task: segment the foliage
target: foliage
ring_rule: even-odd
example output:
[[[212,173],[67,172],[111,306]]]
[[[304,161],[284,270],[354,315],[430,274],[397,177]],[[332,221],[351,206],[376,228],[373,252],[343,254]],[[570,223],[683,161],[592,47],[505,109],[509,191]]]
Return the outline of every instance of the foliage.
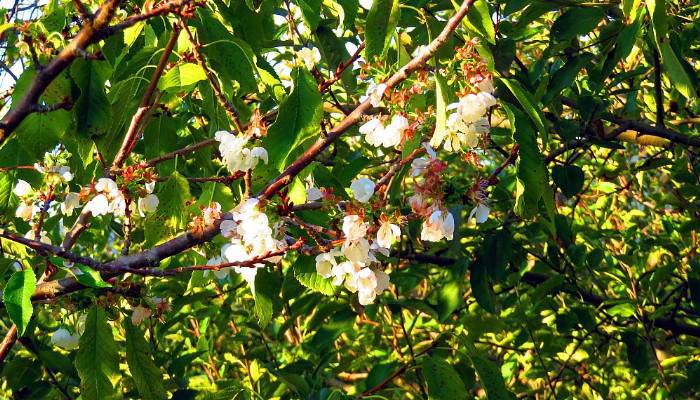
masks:
[[[696,398],[700,393],[700,262],[697,257],[700,214],[700,150],[698,88],[700,6],[681,0],[580,1],[576,0],[235,0],[189,1],[52,0],[44,4],[20,1],[0,11],[0,69],[0,286],[2,290],[0,398],[340,399],[361,397],[398,399],[525,398]]]

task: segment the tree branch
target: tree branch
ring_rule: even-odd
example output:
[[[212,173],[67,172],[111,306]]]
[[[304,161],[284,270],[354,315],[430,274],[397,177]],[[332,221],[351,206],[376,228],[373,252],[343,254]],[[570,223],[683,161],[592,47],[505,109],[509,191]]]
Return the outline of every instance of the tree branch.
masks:
[[[147,123],[147,116],[155,103],[151,102],[159,80],[163,73],[177,41],[182,27],[178,24],[174,24],[171,36],[164,49],[156,69],[153,74],[139,106],[132,119],[119,151],[116,155],[113,163],[112,170],[120,168],[133,149],[141,132]]]
[[[99,9],[93,19],[85,21],[84,25],[75,37],[62,51],[38,72],[22,99],[0,120],[0,144],[2,144],[27,116],[34,111],[34,107],[43,93],[53,80],[71,64],[75,58],[85,53],[87,47],[101,40],[144,20],[175,11],[192,0],[171,0],[145,13],[132,16],[117,24],[109,26],[116,10],[122,0],[107,0]]]
[[[259,197],[270,198],[290,183],[295,176],[316,159],[316,157],[345,132],[361,120],[363,115],[372,108],[371,101],[367,99],[359,105],[325,136],[320,138],[296,160],[290,165],[262,191]],[[411,73],[422,68],[433,56],[437,51],[449,38],[466,14],[471,6],[477,0],[465,0],[455,14],[450,18],[441,33],[427,46],[426,50],[405,65],[385,82],[387,91],[405,80]]]

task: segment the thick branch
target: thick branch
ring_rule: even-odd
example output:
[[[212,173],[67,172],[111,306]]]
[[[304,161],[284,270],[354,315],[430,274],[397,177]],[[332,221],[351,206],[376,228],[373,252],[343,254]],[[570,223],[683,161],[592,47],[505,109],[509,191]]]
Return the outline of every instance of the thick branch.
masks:
[[[84,50],[102,37],[101,32],[111,21],[121,0],[107,0],[99,9],[93,21],[86,21],[83,27],[73,40],[47,65],[38,72],[24,96],[0,121],[0,143],[4,142],[8,136],[24,119],[30,113],[45,90],[58,75],[70,65],[77,55],[77,49]]]
[[[60,53],[38,72],[22,99],[0,120],[0,144],[2,144],[27,116],[35,110],[35,106],[41,96],[54,79],[70,65],[74,59],[84,53],[89,46],[109,36],[127,28],[143,20],[174,11],[191,0],[172,0],[146,13],[132,16],[113,26],[109,25],[121,0],[107,0],[100,8],[93,19],[85,21],[83,27],[75,37]]]

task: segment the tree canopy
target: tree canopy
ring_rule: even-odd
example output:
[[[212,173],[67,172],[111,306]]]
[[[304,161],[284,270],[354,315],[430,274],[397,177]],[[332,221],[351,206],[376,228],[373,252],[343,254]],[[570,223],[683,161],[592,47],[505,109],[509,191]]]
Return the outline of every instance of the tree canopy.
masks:
[[[698,67],[700,63],[700,4],[684,0],[156,0],[7,0],[0,9],[0,239],[0,397],[74,399],[436,399],[693,398],[700,393],[700,265],[698,258],[700,210]]]

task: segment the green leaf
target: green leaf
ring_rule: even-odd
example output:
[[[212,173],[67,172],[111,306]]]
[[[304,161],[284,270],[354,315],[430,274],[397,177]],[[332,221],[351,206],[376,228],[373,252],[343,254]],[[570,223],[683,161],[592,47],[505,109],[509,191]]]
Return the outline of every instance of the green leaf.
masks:
[[[177,92],[200,81],[206,80],[207,78],[205,71],[200,65],[192,63],[185,63],[177,65],[164,74],[158,83],[158,87],[161,91],[172,92]]]
[[[605,13],[605,9],[600,7],[576,7],[568,10],[557,19],[552,26],[550,36],[550,40],[554,42],[566,42],[579,36],[584,35],[592,31],[604,17]]]
[[[325,60],[332,69],[347,61],[351,56],[345,46],[346,41],[337,37],[333,30],[323,25],[316,30],[316,36],[319,42],[321,52]],[[346,68],[341,75],[341,82],[347,91],[355,91],[357,84],[356,79],[350,68]]]
[[[184,228],[188,220],[186,204],[191,197],[188,180],[178,172],[174,172],[170,176],[160,187],[158,191],[158,197],[160,202],[155,214],[164,217],[167,221],[170,227],[174,229],[180,229]]]
[[[524,218],[532,218],[538,212],[538,204],[545,194],[548,181],[544,164],[536,139],[534,130],[528,119],[519,111],[511,107],[506,107],[513,131],[513,138],[520,146],[518,160],[516,164],[516,201],[515,210],[516,214]]]
[[[552,168],[552,177],[557,186],[559,187],[564,195],[568,197],[572,197],[578,193],[583,187],[585,177],[583,171],[580,167],[573,165],[565,165],[567,166],[557,165]]]
[[[662,40],[660,49],[663,61],[664,70],[668,75],[670,80],[675,88],[685,97],[689,100],[696,98],[696,91],[692,81],[686,70],[683,66],[678,56],[666,38]]]
[[[421,370],[427,384],[427,390],[430,399],[441,400],[450,400],[463,399],[467,398],[467,392],[463,382],[454,368],[443,359],[437,356],[427,356],[423,358],[421,365]]]
[[[621,333],[621,339],[625,344],[627,357],[632,367],[638,371],[643,371],[649,369],[651,358],[649,354],[649,347],[648,343],[635,333],[631,331],[625,331]]]
[[[547,95],[543,101],[547,102],[560,94],[565,88],[570,88],[579,72],[583,68],[594,58],[593,54],[585,52],[572,58],[561,68],[554,73],[551,78],[547,90]]]
[[[111,105],[105,91],[105,84],[111,73],[111,68],[108,62],[104,61],[99,61],[78,59],[71,65],[70,74],[76,84],[80,90],[80,94],[75,103],[75,114],[77,122],[77,127],[79,135],[103,135],[109,127],[109,123],[112,117],[112,112]]]
[[[470,265],[470,282],[473,295],[479,305],[487,311],[491,313],[496,313],[496,305],[495,300],[489,280],[486,261],[481,257],[477,257]]]
[[[52,150],[60,142],[64,135],[71,125],[71,113],[65,110],[57,110],[46,113],[33,113],[26,117],[16,130],[17,139],[22,148],[37,159],[43,158],[45,152]]]
[[[3,291],[3,301],[10,317],[10,318],[17,327],[19,337],[23,335],[30,321],[33,314],[33,307],[31,301],[31,297],[34,293],[36,286],[36,276],[31,268],[25,268],[24,270],[15,272],[10,278]]]
[[[386,50],[396,29],[400,14],[400,5],[398,0],[375,0],[372,4],[371,8],[368,13],[365,26],[365,41],[366,45],[365,52],[365,58],[371,62],[375,56],[381,56]]]
[[[542,140],[546,144],[548,140],[548,132],[544,123],[545,119],[541,110],[542,108],[538,106],[532,97],[532,95],[523,88],[519,82],[512,79],[501,78],[500,80],[508,88],[518,101],[526,113],[530,118],[537,128],[541,135]]]
[[[321,0],[295,0],[300,9],[305,20],[311,31],[315,31],[319,24],[321,12]]]
[[[84,332],[80,338],[79,347],[75,360],[75,365],[81,381],[81,398],[86,400],[114,398],[116,394],[110,380],[114,376],[119,372],[119,356],[117,347],[113,337],[112,329],[107,320],[105,311],[97,306],[92,306],[86,318]]]
[[[661,44],[668,32],[668,22],[666,12],[666,4],[665,0],[646,0],[645,3],[649,11],[651,18],[654,36],[657,46],[661,49]]]
[[[462,302],[462,292],[459,283],[456,281],[451,281],[446,283],[439,289],[438,296],[438,302],[439,320],[444,321],[457,309]]]
[[[198,17],[193,22],[197,28],[201,43],[207,43],[202,47],[202,52],[215,72],[219,74],[227,86],[234,81],[238,82],[242,92],[257,92],[257,78],[255,62],[255,55],[249,45],[241,39],[234,37],[222,23],[208,10],[201,7],[198,11]]]
[[[316,82],[306,69],[296,68],[292,73],[294,87],[291,93],[282,103],[279,108],[279,112],[276,120],[270,127],[267,135],[263,141],[263,145],[268,151],[270,164],[281,171],[285,167],[287,158],[292,151],[308,139],[320,133],[320,121],[323,115],[322,100]]]
[[[11,206],[13,197],[12,189],[13,190],[16,183],[15,171],[9,171],[5,173],[0,173],[0,213],[8,215],[14,215],[14,211]]]
[[[431,144],[433,146],[438,146],[443,141],[447,131],[446,127],[447,117],[447,107],[450,101],[449,98],[449,90],[445,78],[439,74],[435,74],[436,111],[436,123],[435,130]]]
[[[259,322],[260,326],[265,327],[271,320],[275,304],[279,301],[279,295],[281,290],[282,282],[280,274],[265,268],[259,268],[255,277],[255,288],[254,292],[255,304],[254,310]]]
[[[497,366],[489,360],[473,352],[470,356],[471,360],[479,378],[481,384],[485,390],[489,400],[514,400],[516,397],[507,389],[501,372]]]
[[[316,272],[315,261],[314,257],[302,255],[300,255],[293,265],[294,277],[304,286],[312,290],[323,294],[329,296],[333,295],[335,291],[330,279],[324,278]]]
[[[492,44],[496,44],[494,26],[492,21],[488,3],[487,1],[475,1],[467,14],[467,18],[463,20],[470,31],[475,33],[487,40],[488,43]],[[453,3],[457,6],[457,3]]]
[[[148,400],[152,399],[155,400],[168,398],[166,392],[163,386],[163,377],[161,372],[154,362],[151,352],[151,348],[144,338],[143,334],[138,327],[134,326],[128,318],[123,324],[126,335],[126,346],[125,350],[127,363],[132,376],[141,398]]]
[[[95,288],[105,288],[112,287],[112,285],[104,281],[101,276],[99,272],[91,268],[81,264],[74,264],[83,274],[74,274],[76,280],[85,286]]]

